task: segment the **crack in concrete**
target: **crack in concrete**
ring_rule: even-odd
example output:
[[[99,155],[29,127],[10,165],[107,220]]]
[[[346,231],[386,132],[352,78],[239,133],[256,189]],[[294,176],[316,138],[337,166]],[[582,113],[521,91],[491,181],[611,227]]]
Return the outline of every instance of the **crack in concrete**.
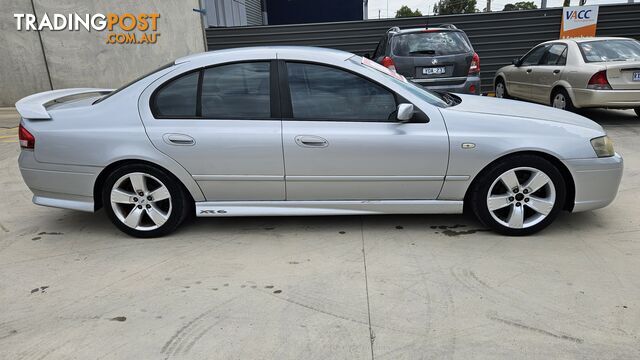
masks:
[[[367,308],[368,321],[371,355],[371,359],[374,360],[374,351],[373,347],[375,339],[375,335],[372,328],[371,319],[370,300],[369,296],[368,279],[366,260],[365,244],[364,233],[364,218],[360,215],[361,234],[362,244],[363,264],[364,268],[365,288],[366,292]]]

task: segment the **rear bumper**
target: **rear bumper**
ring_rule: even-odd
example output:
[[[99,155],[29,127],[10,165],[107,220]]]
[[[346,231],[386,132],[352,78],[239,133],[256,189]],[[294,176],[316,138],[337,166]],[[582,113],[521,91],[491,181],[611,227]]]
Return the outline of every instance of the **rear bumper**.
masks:
[[[575,200],[573,212],[577,212],[596,209],[604,207],[610,204],[616,197],[623,171],[623,159],[618,153],[614,156],[605,158],[580,159],[564,160],[573,177],[575,184]]]
[[[574,95],[574,105],[581,108],[595,107],[612,108],[640,108],[640,90],[602,90],[580,89],[573,89]]]
[[[36,160],[33,151],[23,150],[20,155],[18,161],[21,174],[25,183],[34,194],[33,202],[39,205],[93,212],[95,208],[93,193],[93,185],[102,168],[87,166],[74,166],[55,164],[41,163]]]
[[[431,90],[437,90],[456,93],[479,95],[481,92],[480,86],[481,84],[479,76],[467,76],[469,77],[455,78],[425,79],[418,79],[414,78],[409,80],[419,85]]]

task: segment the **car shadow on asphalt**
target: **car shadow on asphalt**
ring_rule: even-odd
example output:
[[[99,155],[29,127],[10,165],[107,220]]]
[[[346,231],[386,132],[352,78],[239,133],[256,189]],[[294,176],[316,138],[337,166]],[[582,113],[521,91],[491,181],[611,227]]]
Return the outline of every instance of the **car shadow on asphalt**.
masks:
[[[380,232],[393,231],[400,237],[403,231],[417,231],[429,236],[457,239],[464,238],[492,237],[501,236],[486,228],[472,214],[434,215],[409,214],[405,215],[325,216],[253,217],[190,218],[175,232],[165,237],[171,239],[216,238],[239,235],[266,234],[277,234],[281,236],[316,232],[320,234],[341,234],[365,231]],[[113,226],[102,210],[94,214],[63,210],[40,217],[40,225],[21,234],[36,237],[55,235],[61,236],[46,236],[51,240],[62,240],[68,236],[81,237],[88,242],[97,235],[101,239],[108,238],[120,241],[127,240],[140,241],[122,233]],[[557,220],[546,229],[529,237],[560,236],[567,233],[592,231],[603,227],[603,221],[596,212],[573,213],[561,212]],[[292,236],[292,242],[297,237]]]
[[[640,119],[633,110],[625,110],[603,109],[579,109],[577,113],[590,119],[598,123],[603,126],[612,125],[637,125],[640,121]]]

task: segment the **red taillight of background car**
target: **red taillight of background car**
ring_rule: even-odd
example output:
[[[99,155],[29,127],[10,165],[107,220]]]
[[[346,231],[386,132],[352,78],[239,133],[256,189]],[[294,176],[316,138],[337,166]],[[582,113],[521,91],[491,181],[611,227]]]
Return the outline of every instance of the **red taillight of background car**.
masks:
[[[28,149],[34,149],[35,145],[35,137],[27,130],[20,124],[18,133],[19,141],[21,148]]]
[[[395,65],[391,57],[385,56],[382,61],[382,65],[389,69],[393,71],[396,71],[396,69]]]
[[[480,59],[478,54],[474,52],[469,70],[469,75],[476,74],[478,74],[480,71]]]
[[[594,74],[591,78],[588,83],[587,88],[591,89],[600,90],[608,90],[612,89],[608,81],[605,69]]]

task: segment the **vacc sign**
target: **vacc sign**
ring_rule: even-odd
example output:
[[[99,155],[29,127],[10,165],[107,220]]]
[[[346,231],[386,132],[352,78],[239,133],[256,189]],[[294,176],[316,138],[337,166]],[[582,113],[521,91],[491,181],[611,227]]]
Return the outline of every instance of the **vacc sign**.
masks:
[[[560,38],[585,37],[595,36],[598,16],[598,6],[580,6],[576,7],[564,7],[562,14],[562,21],[560,34]]]

